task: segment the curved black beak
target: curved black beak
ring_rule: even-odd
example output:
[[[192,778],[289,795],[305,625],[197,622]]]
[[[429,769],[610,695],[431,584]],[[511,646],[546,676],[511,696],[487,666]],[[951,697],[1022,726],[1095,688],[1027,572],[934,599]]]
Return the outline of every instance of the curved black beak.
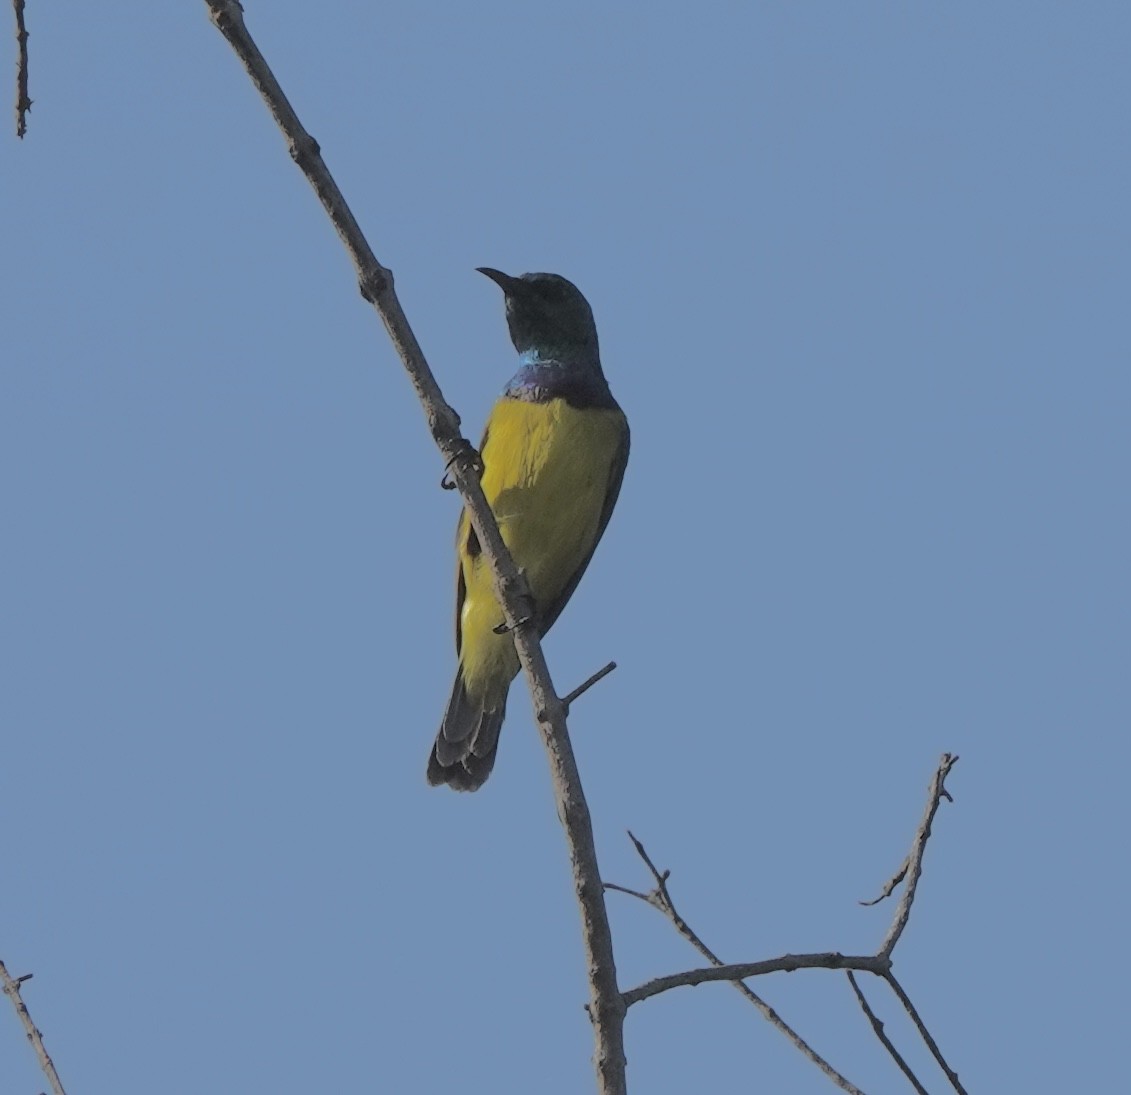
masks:
[[[511,294],[524,284],[521,279],[504,273],[496,269],[487,267],[481,267],[476,270],[493,281],[507,294]]]

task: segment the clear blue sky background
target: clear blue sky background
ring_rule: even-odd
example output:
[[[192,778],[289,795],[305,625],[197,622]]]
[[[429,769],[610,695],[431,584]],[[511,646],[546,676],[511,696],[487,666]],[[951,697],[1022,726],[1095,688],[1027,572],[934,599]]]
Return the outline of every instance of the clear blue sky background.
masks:
[[[1125,2],[911,4],[371,4],[248,0],[249,23],[396,283],[437,376],[473,439],[513,366],[499,291],[472,268],[560,271],[580,284],[597,313],[606,368],[634,430],[622,500],[593,566],[546,647],[563,692],[612,657],[621,668],[578,705],[571,723],[608,880],[647,884],[623,831],[632,828],[666,867],[685,916],[726,959],[877,946],[892,909],[861,909],[904,855],[939,753],[960,753],[897,969],[972,1092],[1111,1091],[1123,1067],[1131,654],[1128,497],[1131,12]],[[458,511],[410,388],[333,232],[203,3],[58,6],[31,1],[32,128],[0,140],[2,391],[0,958],[35,975],[25,994],[75,1095],[344,1091],[573,1093],[592,1089],[580,931],[543,754],[517,687],[494,778],[474,797],[426,788],[422,769],[452,677],[452,533]],[[828,1083],[724,985],[649,1000],[627,1024],[632,1090],[829,1092]],[[868,1093],[905,1090],[837,974],[764,979],[759,988]],[[615,896],[610,906],[623,985],[699,963],[655,911]],[[0,1090],[16,1095],[44,1088],[14,1015],[0,1014]],[[872,998],[933,1092],[944,1086],[879,986]]]

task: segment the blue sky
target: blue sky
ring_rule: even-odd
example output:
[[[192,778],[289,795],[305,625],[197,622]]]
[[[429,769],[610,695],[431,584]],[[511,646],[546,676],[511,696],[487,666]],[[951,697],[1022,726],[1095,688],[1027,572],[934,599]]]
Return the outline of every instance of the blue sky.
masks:
[[[633,426],[633,451],[619,507],[593,565],[546,647],[562,692],[614,657],[621,668],[576,706],[571,725],[608,880],[645,886],[626,827],[668,868],[682,913],[725,959],[877,946],[892,910],[861,908],[904,855],[939,753],[960,753],[896,969],[971,1091],[1111,1090],[1126,998],[1115,954],[1131,913],[1126,872],[1131,580],[1129,327],[1131,15],[1122,3],[570,5],[310,5],[248,0],[248,22],[385,264],[440,382],[473,438],[514,366],[498,292],[473,267],[563,272],[583,289],[596,311],[607,375]],[[579,926],[541,748],[517,686],[494,777],[475,797],[428,789],[422,771],[452,678],[452,535],[458,511],[408,383],[330,227],[234,57],[198,3],[128,5],[111,20],[93,6],[30,4],[32,111],[27,139],[0,138],[2,375],[0,419],[3,908],[0,955],[16,973],[35,971],[25,995],[73,1092],[536,1091],[550,1095],[592,1088]],[[727,986],[701,986],[640,1004],[626,1025],[633,1091],[833,1090]],[[839,976],[817,972],[765,979],[756,987],[837,1066],[869,1093],[903,1089]],[[699,963],[656,912],[614,895],[609,902],[623,985]],[[0,1017],[0,1088],[31,1094],[44,1086],[14,1016]],[[883,992],[873,1002],[933,1092],[943,1086]]]

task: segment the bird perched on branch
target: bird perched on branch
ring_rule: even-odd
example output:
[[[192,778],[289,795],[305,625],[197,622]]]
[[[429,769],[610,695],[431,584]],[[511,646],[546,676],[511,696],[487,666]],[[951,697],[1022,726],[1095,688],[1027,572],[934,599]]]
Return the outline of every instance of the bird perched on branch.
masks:
[[[575,285],[557,274],[530,273],[515,277],[490,268],[479,268],[504,291],[508,327],[521,364],[490,414],[481,445],[482,487],[517,566],[525,573],[535,604],[538,633],[545,636],[576,588],[608,523],[621,486],[629,449],[628,422],[610,391],[600,363],[597,332],[589,304]],[[464,510],[457,530],[456,643],[459,663],[449,703],[428,764],[427,781],[461,790],[476,790],[486,781],[494,764],[509,688],[520,667],[511,633],[499,629],[504,619],[478,539]]]

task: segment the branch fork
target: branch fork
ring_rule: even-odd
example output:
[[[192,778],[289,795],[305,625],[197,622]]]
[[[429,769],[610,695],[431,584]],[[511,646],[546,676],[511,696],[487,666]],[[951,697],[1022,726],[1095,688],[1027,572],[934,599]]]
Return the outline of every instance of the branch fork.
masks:
[[[621,994],[626,1008],[671,989],[714,981],[728,981],[750,1001],[772,1025],[842,1090],[860,1094],[857,1088],[805,1042],[766,1002],[742,982],[746,979],[771,973],[811,969],[844,970],[872,1029],[917,1092],[925,1090],[895,1048],[864,997],[854,974],[865,971],[885,981],[904,1007],[956,1093],[965,1095],[965,1091],[892,971],[892,953],[908,923],[922,871],[922,861],[941,800],[952,801],[944,782],[959,757],[945,752],[940,760],[928,788],[927,804],[906,858],[875,900],[861,904],[875,904],[892,895],[901,882],[907,882],[886,933],[875,955],[846,955],[833,951],[814,954],[788,955],[752,963],[728,965],[712,952],[675,909],[668,886],[671,871],[658,869],[641,842],[629,831],[629,837],[655,883],[649,892],[605,882],[605,889],[630,895],[659,910],[712,965],[656,978]]]

